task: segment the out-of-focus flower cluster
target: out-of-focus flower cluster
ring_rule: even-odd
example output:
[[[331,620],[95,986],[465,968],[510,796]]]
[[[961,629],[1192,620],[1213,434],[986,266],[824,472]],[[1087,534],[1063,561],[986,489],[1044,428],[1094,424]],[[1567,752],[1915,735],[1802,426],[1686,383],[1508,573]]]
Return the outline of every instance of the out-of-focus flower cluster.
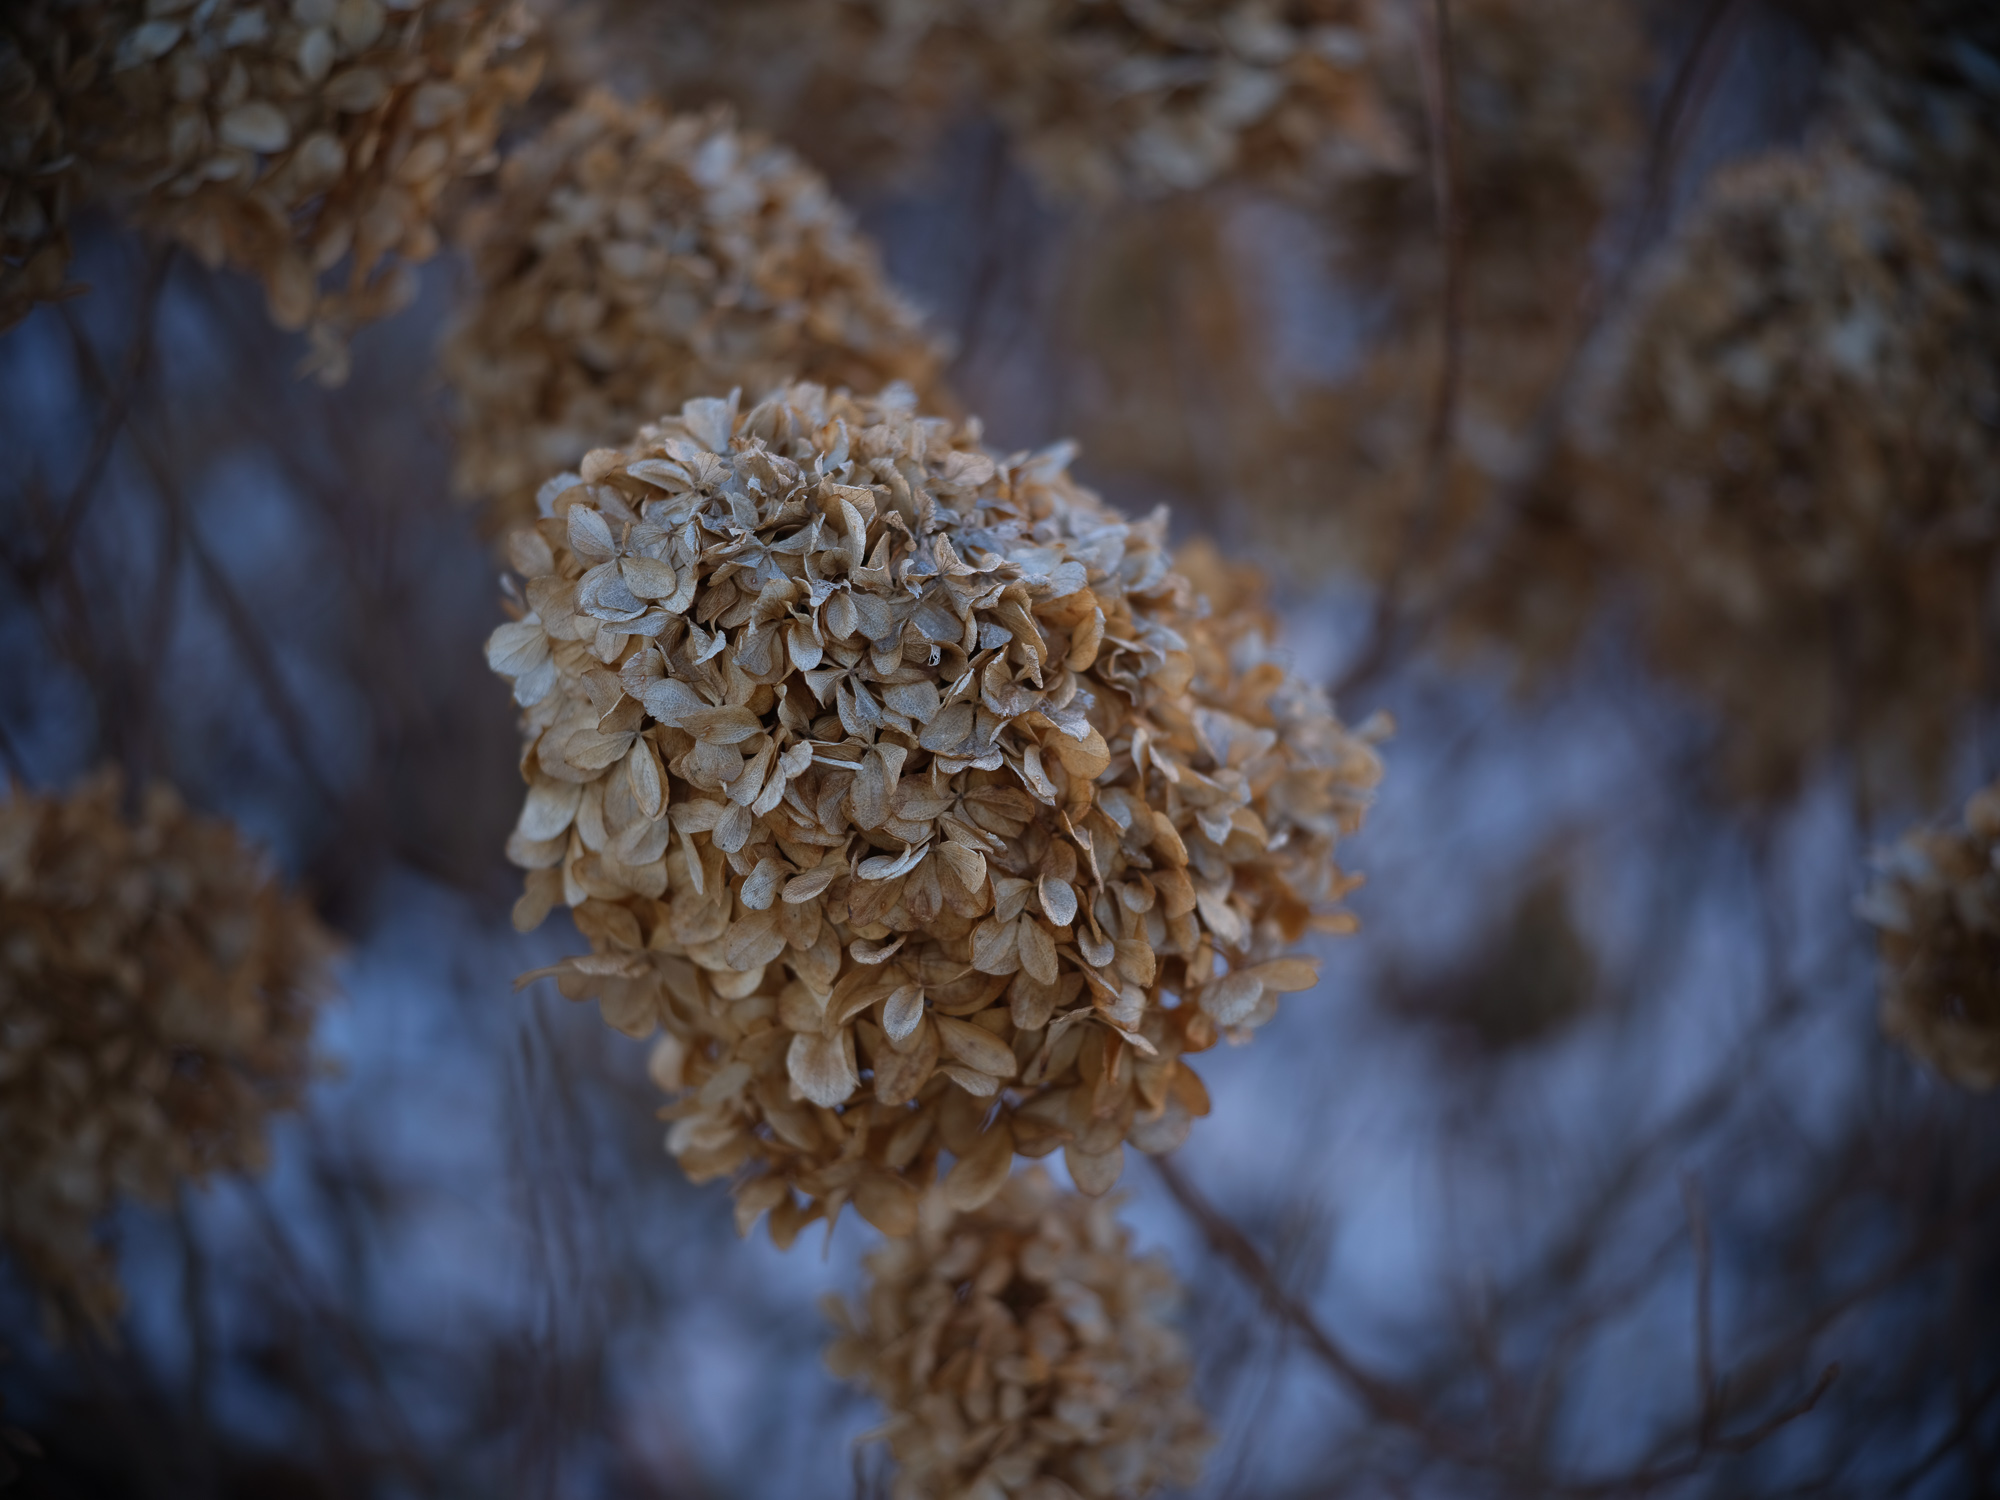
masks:
[[[65,289],[70,254],[69,219],[79,188],[76,155],[71,138],[71,119],[79,97],[87,94],[106,68],[106,27],[96,10],[21,3],[0,11],[0,331],[19,323],[37,303],[55,298]]]
[[[1134,1257],[1109,1204],[1062,1192],[1037,1168],[1014,1177],[993,1201],[976,1212],[956,1216],[932,1197],[914,1235],[887,1242],[868,1257],[868,1293],[859,1308],[831,1307],[843,1334],[827,1353],[831,1368],[871,1389],[890,1411],[879,1432],[902,1465],[894,1492],[898,1500],[941,1495],[1032,1500],[1110,1500],[1195,1481],[1211,1438],[1190,1393],[1191,1365],[1180,1338],[1164,1320],[1179,1291],[1163,1260]]]
[[[119,778],[101,773],[65,799],[16,793],[0,804],[0,1161],[0,1235],[61,1310],[105,1323],[119,1306],[115,1268],[92,1234],[96,1224],[122,1193],[165,1201],[182,1180],[262,1165],[267,1116],[296,1102],[307,1080],[314,1007],[325,991],[332,941],[304,903],[285,892],[230,824],[194,816],[164,787],[150,790],[135,823],[122,816]]]
[[[1000,1190],[1015,1157],[1063,1149],[1074,1180],[1100,1193],[1120,1174],[1123,1143],[1170,1150],[1208,1101],[1185,1056],[1269,1019],[1280,993],[1312,985],[1314,964],[1285,954],[1313,925],[1346,928],[1335,842],[1358,825],[1380,767],[1372,748],[1266,654],[1253,611],[1213,619],[1164,552],[1165,515],[1128,525],[1066,476],[1067,449],[998,460],[980,446],[978,426],[916,416],[905,392],[864,400],[799,384],[749,410],[704,398],[542,487],[542,519],[510,537],[524,615],[494,633],[488,656],[525,708],[527,799],[509,852],[531,871],[517,920],[529,926],[562,900],[594,948],[556,970],[572,997],[596,995],[610,1023],[641,1037],[663,1025],[654,1076],[678,1092],[668,1145],[696,1180],[736,1174],[742,1224],[768,1209],[779,1241],[849,1201],[878,1228],[906,1233],[942,1150],[957,1157],[943,1188],[953,1206],[972,1209]]]
[[[1125,218],[1114,233],[1094,236],[1075,281],[1074,336],[1103,393],[1081,419],[1090,453],[1160,488],[1203,476],[1191,500],[1210,499],[1310,577],[1344,570],[1396,588],[1435,616],[1444,645],[1503,643],[1530,669],[1565,661],[1595,605],[1595,562],[1576,516],[1565,452],[1533,483],[1551,401],[1579,335],[1602,232],[1628,196],[1640,149],[1648,49],[1632,5],[1478,0],[1450,8],[1458,356],[1448,455],[1434,441],[1446,342],[1446,258],[1431,174],[1376,170],[1326,196],[1327,255],[1338,260],[1346,294],[1371,310],[1353,326],[1361,347],[1351,368],[1309,378],[1283,368],[1251,245],[1252,221],[1232,219],[1232,201],[1215,193]],[[1394,114],[1422,138],[1423,94],[1408,42],[1380,74]]]
[[[818,174],[787,149],[736,131],[722,114],[674,116],[598,92],[558,119],[506,161],[499,194],[467,219],[478,285],[445,352],[445,370],[460,402],[459,486],[490,501],[509,525],[533,517],[535,488],[547,477],[695,396],[740,387],[759,393],[792,378],[873,391],[900,379],[924,392],[937,378],[943,351],[883,279],[876,255]]]
[[[835,169],[879,172],[912,166],[953,119],[983,110],[998,120],[1029,169],[1058,194],[1101,200],[1198,188],[1227,177],[1289,188],[1321,187],[1368,171],[1407,170],[1414,159],[1407,125],[1384,105],[1379,78],[1385,56],[1401,43],[1377,0],[1171,0],[1143,5],[1087,0],[751,0],[731,7],[609,5],[605,25],[648,41],[642,77],[670,98],[704,94],[728,98]]]
[[[1962,827],[1947,830],[1917,829],[1879,857],[1879,877],[1859,908],[1880,933],[1883,980],[1881,1015],[1884,1032],[1943,1076],[1969,1089],[1988,1090],[2000,1083],[2000,864],[2000,783],[1982,790],[1967,801]]]
[[[330,380],[345,375],[345,334],[400,307],[413,291],[409,268],[433,255],[439,243],[440,199],[455,180],[489,166],[503,111],[527,96],[540,67],[526,14],[514,0],[226,0],[124,0],[73,16],[62,0],[30,0],[31,17],[14,34],[41,44],[20,63],[36,81],[34,110],[59,120],[34,137],[74,152],[82,192],[127,208],[140,222],[182,242],[210,265],[230,264],[260,277],[274,321],[288,329],[311,328],[314,366]],[[88,28],[94,42],[88,76],[77,80],[77,36]]]
[[[1374,0],[1317,0],[1277,4],[1224,0],[1173,0],[1147,5],[1107,4],[1092,0],[1024,0],[982,5],[970,3],[987,93],[1031,169],[1057,190],[1096,199],[1193,189],[1227,177],[1286,186],[1321,186],[1369,171],[1408,168],[1412,152],[1406,135],[1382,101],[1378,76],[1386,40]]]
[[[1950,746],[1955,719],[1978,686],[2000,528],[2000,427],[1991,351],[1914,192],[1829,142],[1804,154],[1771,157],[1722,172],[1662,263],[1644,300],[1592,497],[1602,544],[1633,577],[1661,667],[1711,701],[1730,724],[1728,752],[1738,781],[1755,792],[1784,788],[1826,747],[1845,742],[1874,770],[1934,775]]]

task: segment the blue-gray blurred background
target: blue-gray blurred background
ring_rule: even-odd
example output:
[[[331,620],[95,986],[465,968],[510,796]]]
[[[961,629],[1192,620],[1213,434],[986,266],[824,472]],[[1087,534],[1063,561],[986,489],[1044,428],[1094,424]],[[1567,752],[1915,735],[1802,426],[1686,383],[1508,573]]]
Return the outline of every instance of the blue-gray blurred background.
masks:
[[[1503,651],[1407,649],[1361,674],[1381,585],[1254,506],[1256,452],[1229,435],[1243,399],[1284,407],[1351,378],[1391,314],[1342,267],[1336,229],[1297,202],[1235,188],[1164,206],[1084,208],[1049,200],[974,112],[912,174],[838,180],[898,282],[957,344],[952,385],[1002,448],[1080,437],[1079,472],[1127,509],[1172,505],[1175,530],[1269,567],[1295,668],[1344,691],[1342,715],[1395,714],[1383,794],[1345,863],[1366,873],[1358,937],[1323,940],[1324,982],[1204,1069],[1216,1106],[1176,1158],[1185,1178],[1251,1236],[1284,1286],[1365,1359],[1422,1392],[1442,1436],[1375,1411],[1248,1287],[1136,1155],[1119,1190],[1140,1244],[1167,1254],[1188,1288],[1184,1319],[1218,1433],[1203,1496],[1986,1495],[2000,1482],[2000,1262],[1994,1105],[1952,1092],[1879,1038],[1873,944],[1851,913],[1870,847],[1956,802],[1990,770],[1969,744],[1942,799],[1861,805],[1837,762],[1776,805],[1734,802],[1715,769],[1723,725],[1647,673],[1612,600],[1574,658],[1525,680]],[[519,797],[512,704],[480,653],[500,614],[492,545],[449,492],[450,426],[433,356],[466,270],[441,257],[409,312],[360,336],[352,379],[332,392],[294,375],[301,348],[268,324],[257,287],[86,219],[77,274],[93,288],[0,338],[0,731],[10,774],[32,787],[63,787],[106,758],[167,780],[267,845],[347,942],[308,1109],[278,1125],[272,1170],[122,1212],[112,1226],[131,1302],[115,1343],[50,1344],[27,1286],[0,1262],[4,1418],[37,1439],[25,1496],[826,1497],[886,1493],[879,1459],[854,1447],[879,1415],[820,1368],[824,1294],[852,1294],[872,1231],[851,1218],[785,1253],[735,1235],[725,1193],[687,1186],[663,1150],[642,1048],[522,973],[581,945],[562,915],[524,938],[506,920],[517,878],[500,855]],[[1668,167],[1659,235],[1718,162],[1801,138],[1815,102],[1826,38],[1815,13],[1735,5]],[[1706,11],[1665,4],[1644,13],[1654,56],[1644,106],[1658,115]],[[88,505],[60,584],[23,568],[51,514],[81,491]],[[1229,347],[1260,373],[1249,396],[1210,335],[1226,299]],[[1303,511],[1343,504],[1343,475],[1324,470]],[[1787,1416],[1836,1362],[1840,1371],[1810,1414]],[[1462,1462],[1450,1432],[1506,1462]]]

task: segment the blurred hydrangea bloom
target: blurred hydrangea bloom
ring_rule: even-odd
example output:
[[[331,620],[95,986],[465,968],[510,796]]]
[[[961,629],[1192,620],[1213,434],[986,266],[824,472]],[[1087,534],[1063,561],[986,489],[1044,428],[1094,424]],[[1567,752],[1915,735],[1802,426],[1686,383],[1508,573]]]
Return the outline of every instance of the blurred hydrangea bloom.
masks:
[[[1633,577],[1661,667],[1715,705],[1731,727],[1727,751],[1738,782],[1755,793],[1782,790],[1831,745],[1852,745],[1867,770],[1934,776],[1965,706],[1977,692],[2000,529],[2000,458],[1990,324],[1974,318],[1917,193],[1829,140],[1806,152],[1764,158],[1720,172],[1644,291],[1592,501],[1603,544]]]
[[[525,709],[527,798],[509,853],[531,872],[516,920],[527,927],[564,901],[595,950],[557,968],[565,994],[598,997],[608,1022],[639,1037],[664,1025],[654,1076],[677,1091],[668,1146],[697,1181],[736,1174],[740,1223],[770,1209],[777,1239],[850,1201],[878,1228],[906,1233],[942,1150],[957,1157],[943,1188],[954,1207],[976,1208],[1004,1184],[1014,1156],[1062,1150],[1079,1185],[1102,1193],[1120,1174],[1123,1143],[1170,1150],[1208,1101],[1185,1056],[1268,1020],[1281,993],[1312,985],[1313,962],[1286,954],[1313,925],[1347,929],[1335,844],[1358,826],[1380,768],[1373,749],[1268,655],[1254,617],[1213,618],[1164,552],[1165,516],[1127,524],[1067,477],[1067,448],[1000,460],[979,446],[979,426],[917,416],[906,391],[864,400],[799,384],[749,410],[704,398],[542,487],[542,518],[510,538],[524,614],[493,634],[488,656]]]
[[[1244,215],[1245,196],[1214,193],[1127,213],[1077,254],[1071,333],[1093,367],[1083,435],[1097,462],[1201,502],[1248,522],[1271,555],[1294,565],[1303,579],[1358,572],[1436,620],[1439,645],[1456,654],[1503,647],[1526,676],[1566,662],[1595,612],[1600,565],[1576,511],[1571,455],[1542,453],[1551,408],[1587,319],[1583,290],[1600,268],[1603,233],[1629,199],[1642,150],[1649,51],[1636,6],[1595,0],[1470,0],[1450,6],[1457,319],[1446,316],[1447,261],[1431,175],[1403,170],[1373,170],[1338,185],[1310,225]],[[1321,284],[1347,315],[1316,330],[1316,353],[1345,342],[1353,351],[1308,373],[1287,350],[1269,279],[1288,262],[1269,253],[1284,232],[1340,275]],[[1412,39],[1388,51],[1376,75],[1393,114],[1422,140],[1424,102]],[[1447,452],[1438,451],[1439,397],[1448,331],[1458,338]]]
[[[678,117],[595,92],[511,156],[502,172],[500,193],[467,219],[478,285],[446,349],[444,364],[460,405],[459,486],[489,500],[508,525],[532,517],[536,487],[547,477],[695,396],[740,387],[758,393],[793,377],[872,391],[900,379],[924,391],[936,382],[943,350],[884,281],[875,252],[819,175],[788,150],[734,130],[723,114]]]
[[[1384,102],[1378,76],[1387,39],[1374,0],[1172,0],[1150,5],[1106,4],[1096,0],[977,0],[962,7],[973,16],[987,92],[1031,168],[1057,191],[1100,199],[1194,189],[1226,177],[1290,186],[1322,186],[1368,171],[1409,167],[1412,154],[1406,135]]]
[[[1012,1177],[991,1204],[961,1216],[929,1197],[914,1235],[885,1243],[867,1258],[869,1285],[859,1308],[828,1305],[842,1335],[827,1352],[830,1367],[870,1389],[890,1411],[879,1431],[899,1463],[896,1500],[945,1495],[991,1500],[1112,1500],[1195,1483],[1212,1438],[1188,1388],[1193,1370],[1182,1340],[1167,1321],[1180,1290],[1163,1259],[1135,1257],[1109,1203],[1058,1190],[1040,1167]]]
[[[1178,192],[1228,178],[1315,189],[1369,170],[1406,170],[1413,163],[1406,124],[1384,105],[1377,77],[1384,54],[1400,43],[1378,0],[1174,0],[1142,5],[1086,0],[750,0],[727,7],[611,1],[604,9],[605,27],[644,41],[639,82],[670,97],[723,96],[801,145],[831,169],[872,173],[907,171],[955,119],[983,111],[997,119],[1040,182],[1058,194],[1100,200]],[[569,70],[581,74],[619,64],[584,32]]]
[[[286,892],[230,824],[193,815],[164,786],[150,789],[136,822],[122,816],[120,779],[102,772],[66,798],[16,792],[0,805],[0,1161],[0,1235],[64,1315],[79,1311],[101,1326],[115,1314],[120,1300],[115,1271],[92,1231],[120,1194],[165,1201],[182,1180],[263,1165],[267,1116],[296,1104],[307,1081],[314,1008],[326,991],[333,942],[304,902]]]
[[[1948,830],[1918,829],[1878,857],[1878,880],[1859,905],[1862,915],[1879,929],[1883,964],[1882,1021],[1885,1033],[1942,1075],[1965,1088],[1985,1091],[2000,1083],[2000,843],[2000,783],[1977,792],[1966,804],[1962,827]]]
[[[140,222],[184,243],[209,265],[235,265],[261,279],[274,322],[312,333],[312,365],[329,381],[345,377],[347,332],[401,308],[415,289],[408,270],[438,249],[440,200],[455,180],[488,167],[504,110],[528,96],[540,68],[526,12],[513,0],[145,0],[121,0],[95,7],[31,0],[15,37],[43,43],[24,63],[56,110],[84,192],[128,208]],[[88,24],[96,44],[88,88],[74,86],[76,35]]]
[[[0,11],[0,331],[17,324],[38,303],[63,294],[70,256],[69,218],[78,193],[78,168],[71,133],[71,116],[107,67],[108,29],[98,11],[80,7],[20,3]]]

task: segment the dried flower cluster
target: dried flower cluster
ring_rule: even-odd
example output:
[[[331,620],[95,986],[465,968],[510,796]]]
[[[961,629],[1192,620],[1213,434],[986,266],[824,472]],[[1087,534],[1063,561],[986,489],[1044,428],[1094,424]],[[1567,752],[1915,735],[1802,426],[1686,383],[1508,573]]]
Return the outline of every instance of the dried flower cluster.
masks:
[[[332,941],[303,902],[285,893],[229,824],[193,816],[163,787],[150,791],[135,824],[121,817],[119,779],[107,772],[64,799],[16,793],[0,804],[0,1162],[0,1235],[56,1303],[102,1323],[116,1311],[119,1295],[114,1269],[93,1236],[93,1227],[121,1193],[164,1200],[181,1180],[261,1165],[266,1116],[295,1103],[307,1079],[313,1009],[324,988]]]
[[[462,407],[457,481],[465,492],[487,497],[508,525],[533,518],[535,490],[545,478],[693,397],[739,387],[758,393],[793,378],[872,391],[900,379],[922,390],[936,382],[942,350],[883,279],[877,257],[819,175],[787,150],[735,131],[722,114],[673,116],[598,93],[587,98],[506,161],[500,193],[468,221],[479,286],[446,351],[444,366]]]
[[[1599,270],[1602,229],[1631,194],[1643,134],[1642,107],[1650,60],[1638,7],[1615,0],[1469,0],[1451,5],[1454,230],[1458,243],[1458,363],[1445,453],[1434,430],[1447,336],[1446,252],[1429,175],[1377,175],[1348,189],[1334,209],[1355,247],[1350,270],[1385,299],[1387,323],[1353,376],[1265,409],[1287,413],[1278,432],[1253,433],[1249,444],[1275,461],[1249,466],[1252,506],[1289,553],[1390,581],[1435,615],[1447,650],[1482,649],[1498,643],[1526,674],[1567,659],[1594,610],[1598,566],[1574,502],[1570,455],[1537,451],[1553,398],[1584,329],[1581,290]],[[1414,68],[1388,74],[1400,116],[1422,118]],[[1326,472],[1342,476],[1337,500],[1326,496]]]
[[[976,1212],[956,1216],[930,1198],[916,1234],[887,1242],[868,1257],[869,1288],[860,1308],[830,1307],[843,1333],[827,1354],[832,1369],[869,1387],[891,1411],[880,1430],[902,1467],[894,1492],[898,1500],[947,1495],[993,1500],[1108,1500],[1145,1494],[1164,1484],[1192,1485],[1211,1439],[1188,1389],[1192,1370],[1180,1338],[1163,1319],[1179,1292],[1163,1260],[1134,1257],[1108,1203],[1061,1192],[1038,1167],[1014,1177],[993,1201]]]
[[[1043,180],[1061,191],[1097,198],[1193,189],[1227,177],[1285,185],[1323,185],[1364,172],[1407,169],[1412,156],[1407,136],[1383,102],[1376,75],[1386,43],[1374,0],[1310,0],[1277,4],[1240,0],[1166,0],[1156,5],[1108,4],[1094,0],[1016,0],[967,7],[978,16],[985,84],[996,112],[1015,135],[1021,154]]]
[[[982,111],[998,118],[1023,161],[1057,193],[1100,200],[1194,189],[1228,177],[1293,188],[1321,186],[1367,171],[1408,169],[1412,155],[1407,127],[1385,105],[1376,79],[1385,54],[1400,45],[1377,0],[1171,0],[1142,5],[1091,0],[748,0],[730,7],[613,3],[606,21],[647,47],[646,80],[667,97],[723,97],[838,170],[883,171],[909,167],[955,118]]]
[[[0,331],[17,324],[37,303],[58,297],[65,288],[70,257],[69,218],[79,188],[76,155],[70,136],[72,116],[106,68],[107,27],[93,9],[20,3],[0,10]]]
[[[1647,630],[1663,669],[1711,702],[1729,725],[1728,753],[1738,783],[1754,793],[1784,789],[1817,754],[1840,744],[1901,782],[1934,774],[1949,749],[1955,720],[1978,687],[2000,536],[2000,406],[1988,320],[1974,320],[1916,193],[1829,141],[1805,153],[1771,157],[1722,172],[1662,263],[1644,300],[1604,449],[1607,479],[1594,503],[1604,546],[1636,580]]]
[[[1879,929],[1883,965],[1882,1022],[1885,1033],[1949,1080],[1970,1089],[1986,1091],[2000,1084],[2000,783],[1983,789],[1968,800],[1960,829],[1913,831],[1880,857],[1878,881],[1859,906],[1862,914]]]
[[[1208,1104],[1186,1055],[1268,1020],[1280,993],[1313,984],[1312,961],[1284,954],[1315,923],[1345,929],[1335,841],[1357,826],[1380,768],[1373,749],[1266,655],[1253,616],[1211,619],[1163,551],[1164,516],[1128,525],[1066,477],[1066,448],[999,461],[980,447],[978,426],[915,416],[903,392],[862,400],[800,384],[746,411],[704,398],[542,487],[542,519],[510,537],[525,613],[493,635],[488,656],[525,708],[527,798],[509,853],[532,872],[516,919],[528,926],[565,901],[595,950],[556,969],[571,997],[596,996],[611,1024],[641,1037],[663,1025],[654,1076],[675,1091],[669,1147],[696,1180],[736,1175],[740,1223],[770,1209],[777,1239],[850,1201],[878,1228],[906,1233],[942,1150],[957,1157],[943,1188],[954,1207],[976,1208],[1004,1184],[1014,1156],[1063,1150],[1077,1183],[1100,1193],[1120,1174],[1123,1143],[1169,1150]]]
[[[345,374],[347,331],[398,309],[414,290],[409,268],[436,252],[441,198],[454,181],[489,165],[503,110],[527,96],[539,69],[525,14],[514,0],[122,0],[98,11],[101,52],[84,88],[75,86],[62,42],[82,25],[64,25],[65,0],[29,0],[47,47],[23,61],[38,81],[33,97],[54,121],[37,140],[62,139],[77,159],[83,191],[125,206],[143,223],[185,244],[210,265],[230,264],[260,277],[274,321],[288,329],[311,328],[314,366],[329,380]]]

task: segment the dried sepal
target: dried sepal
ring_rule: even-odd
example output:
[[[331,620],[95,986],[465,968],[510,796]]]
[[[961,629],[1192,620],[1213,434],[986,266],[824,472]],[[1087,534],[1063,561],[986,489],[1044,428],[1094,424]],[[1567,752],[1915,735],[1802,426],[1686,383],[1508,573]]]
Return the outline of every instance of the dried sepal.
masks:
[[[888,1410],[875,1435],[886,1440],[900,1467],[893,1492],[899,1500],[935,1495],[1132,1500],[1165,1485],[1192,1485],[1212,1439],[1190,1391],[1191,1365],[1182,1340],[1167,1320],[1180,1294],[1170,1268],[1158,1257],[1135,1257],[1111,1203],[1059,1191],[1040,1167],[1008,1179],[974,1210],[953,1212],[945,1192],[924,1201],[907,1238],[890,1240],[867,1257],[868,1287],[857,1308],[829,1305],[842,1335],[827,1350],[828,1367],[870,1390]]]
[[[262,1166],[267,1116],[297,1103],[309,1077],[309,1039],[316,1004],[327,989],[332,940],[303,901],[285,892],[232,826],[191,814],[163,787],[148,793],[136,823],[121,816],[119,778],[104,772],[65,798],[13,792],[0,805],[0,1162],[0,1236],[44,1291],[62,1324],[78,1315],[103,1327],[120,1306],[117,1273],[92,1232],[121,1193],[164,1201],[181,1181]]]
[[[681,1048],[667,1146],[695,1179],[726,1177],[771,1209],[780,1239],[888,1180],[919,1191],[952,1156],[948,1192],[965,1207],[998,1190],[1013,1157],[1073,1149],[1093,1191],[1115,1181],[1124,1143],[1170,1150],[1208,1103],[1188,1059],[1226,1033],[1246,1037],[1314,973],[1290,952],[1315,925],[1338,927],[1351,881],[1335,864],[1335,844],[1358,826],[1380,772],[1371,730],[1352,734],[1267,652],[1267,620],[1247,580],[1199,552],[1188,561],[1213,586],[1214,612],[1164,552],[1165,515],[1128,524],[1068,478],[1066,448],[1001,459],[979,447],[976,428],[916,415],[906,393],[865,400],[797,384],[750,408],[704,397],[540,488],[540,517],[508,550],[535,565],[519,591],[532,610],[496,632],[489,654],[524,706],[526,797],[509,855],[532,872],[520,916],[539,915],[556,884],[594,951],[556,969],[566,995],[597,997],[608,1022],[639,1035],[659,1023]],[[669,597],[644,600],[609,583],[633,557],[661,562],[676,579]],[[866,1212],[898,1223],[903,1189],[876,1187]]]

